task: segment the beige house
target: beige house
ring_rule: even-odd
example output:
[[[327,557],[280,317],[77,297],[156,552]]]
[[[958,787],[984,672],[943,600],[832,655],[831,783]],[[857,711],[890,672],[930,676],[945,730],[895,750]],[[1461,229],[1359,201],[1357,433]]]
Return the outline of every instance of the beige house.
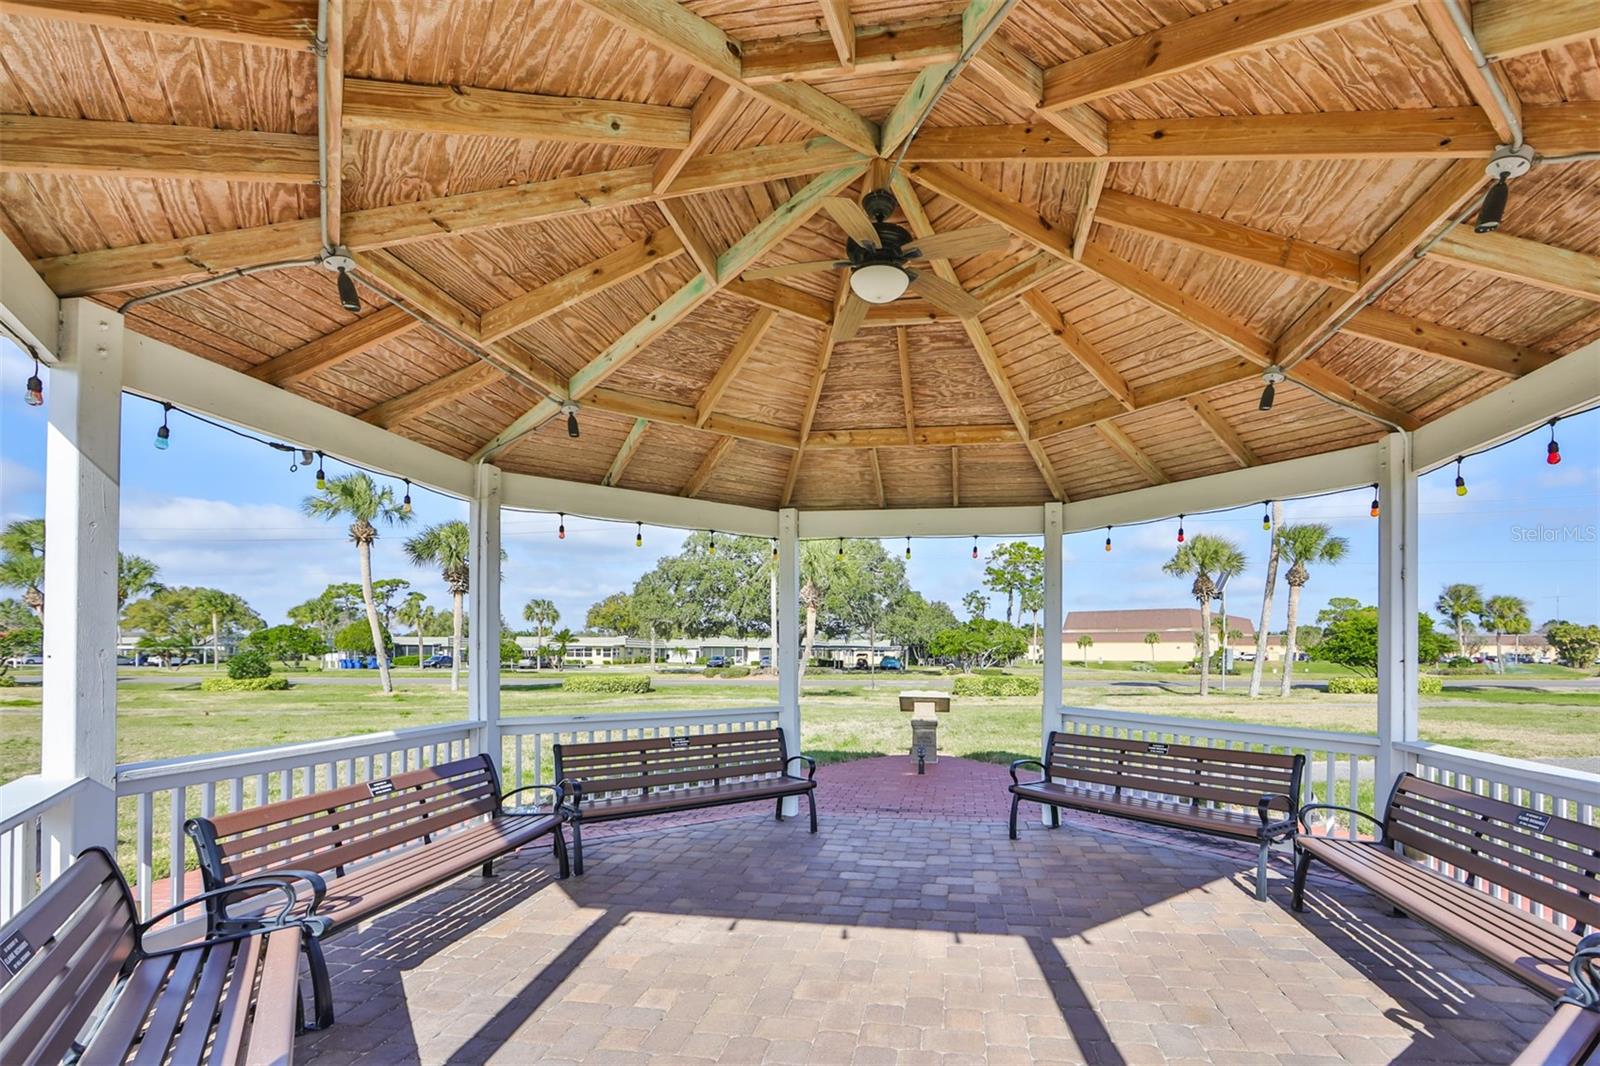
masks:
[[[1063,630],[1063,659],[1082,662],[1085,650],[1078,645],[1079,638],[1086,635],[1094,642],[1087,650],[1089,662],[1153,661],[1186,662],[1195,659],[1197,636],[1203,627],[1199,608],[1069,611]],[[1235,656],[1246,661],[1254,657],[1256,636],[1253,622],[1244,616],[1229,614],[1229,629],[1240,634],[1230,642]],[[1282,637],[1271,636],[1268,642],[1268,661],[1281,660],[1283,652]],[[1144,640],[1149,633],[1155,633],[1158,639],[1153,646]]]

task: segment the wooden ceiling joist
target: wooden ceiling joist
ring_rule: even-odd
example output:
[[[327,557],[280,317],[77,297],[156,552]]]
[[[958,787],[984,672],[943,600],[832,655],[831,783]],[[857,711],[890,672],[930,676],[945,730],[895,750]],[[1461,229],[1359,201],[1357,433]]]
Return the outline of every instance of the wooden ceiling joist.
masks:
[[[1463,224],[1455,227],[1429,249],[1428,255],[1441,262],[1502,277],[1582,299],[1600,302],[1600,256],[1545,244],[1497,231],[1477,233],[1471,225]]]
[[[165,0],[159,3],[130,2],[126,0],[0,0],[0,12],[56,19],[89,26],[138,31],[270,48],[308,51],[317,26],[317,0]]]
[[[1021,238],[1063,259],[1071,258],[1071,235],[1021,203],[999,195],[970,174],[951,165],[939,163],[918,163],[907,168],[910,175],[916,182],[1001,226]]]
[[[1040,324],[1052,334],[1068,355],[1088,372],[1108,392],[1128,410],[1133,410],[1136,404],[1133,392],[1123,377],[1082,333],[1064,318],[1042,293],[1035,289],[1023,293],[1022,301]]]
[[[887,507],[883,476],[877,448],[868,449],[869,466],[873,485],[875,489],[875,496],[876,506],[880,509]]]
[[[1107,420],[1096,424],[1095,428],[1106,442],[1138,468],[1153,485],[1167,484],[1171,479],[1132,438],[1112,421]]]
[[[1473,334],[1435,323],[1423,322],[1374,307],[1369,307],[1357,313],[1341,327],[1343,333],[1385,343],[1411,351],[1441,358],[1475,369],[1488,371],[1510,377],[1517,377],[1552,362],[1555,357],[1539,350]]]
[[[1483,51],[1492,59],[1506,59],[1588,38],[1600,36],[1600,7],[1589,0],[1477,0],[1470,5],[1473,30]]]
[[[739,94],[725,82],[712,80],[702,91],[690,113],[690,126],[687,140],[681,147],[662,152],[653,166],[652,187],[657,196],[663,194],[673,183],[690,160],[699,153],[710,136],[730,112]]]
[[[402,308],[391,306],[382,307],[340,328],[253,367],[246,371],[247,376],[282,387],[294,384],[359,355],[404,334],[420,324],[418,320]]]
[[[1073,259],[1080,259],[1088,243],[1104,192],[1104,188],[1110,165],[1102,160],[1087,164],[1088,170],[1083,193],[1073,224],[1072,253]]]
[[[1451,14],[1451,8],[1465,12],[1469,5],[1462,0],[1418,0],[1417,10],[1450,66],[1466,87],[1503,143],[1515,143],[1515,131],[1500,103],[1503,99],[1517,122],[1521,120],[1521,106],[1517,92],[1499,64],[1492,62],[1486,70],[1479,67],[1469,46]]]
[[[699,271],[703,274],[714,279],[716,275],[716,262],[718,251],[682,203],[663,199],[656,204],[683,250],[687,251]]]
[[[909,339],[905,327],[896,327],[896,344],[900,378],[903,412],[906,430],[906,443],[915,444],[916,426],[910,360]]]
[[[776,319],[776,312],[766,307],[758,310],[736,340],[732,350],[717,371],[701,396],[696,408],[696,425],[703,427],[746,362],[766,335]]]
[[[960,463],[959,448],[953,446],[950,450],[950,474],[951,506],[960,507]]]
[[[1032,112],[1038,121],[1045,123],[1064,134],[1091,155],[1104,155],[1108,148],[1106,119],[1089,107],[1083,105],[1057,110],[1045,110],[1040,107],[1043,97],[1043,71],[1039,66],[1003,38],[995,35],[973,57],[967,69],[970,75],[1001,97],[1021,109]]]
[[[645,418],[637,418],[618,450],[601,482],[603,486],[613,487],[617,485],[643,440],[644,434],[649,424]]]
[[[1260,368],[1242,359],[1207,366],[1168,378],[1135,392],[1135,410],[1145,410],[1218,388],[1249,380],[1259,380]],[[1094,425],[1123,414],[1126,410],[1118,400],[1109,397],[1089,404],[1084,404],[1032,421],[1029,435],[1036,440]]]
[[[388,430],[409,419],[418,417],[465,394],[505,379],[505,372],[487,362],[474,362],[420,387],[369,408],[358,415],[362,420]]]
[[[42,173],[98,175],[110,177],[313,184],[319,175],[316,137],[292,134],[5,114],[0,116],[0,173]]]
[[[692,498],[699,495],[715,472],[717,466],[734,446],[735,440],[731,437],[726,436],[718,438],[695,471],[681,494],[685,497]]]
[[[795,431],[736,416],[713,413],[701,427],[696,410],[691,406],[658,398],[632,394],[609,388],[601,387],[586,395],[579,403],[610,413],[631,418],[643,418],[651,422],[701,429],[736,439],[790,449],[799,447],[799,435]]]
[[[850,10],[850,0],[818,0],[824,24],[835,49],[837,58],[841,67],[852,68],[855,61],[856,30]]]
[[[1161,79],[1214,64],[1244,54],[1408,5],[1413,0],[1332,0],[1320,3],[1304,3],[1297,0],[1238,0],[1047,69],[1044,73],[1043,108],[1055,109],[1081,105],[1103,97],[1152,84]]]
[[[1261,460],[1239,434],[1203,395],[1195,395],[1186,398],[1184,402],[1207,430],[1236,463],[1243,467],[1259,466]]]
[[[955,61],[961,50],[961,18],[949,17],[855,28],[853,36],[853,58],[849,64],[842,63],[834,37],[829,32],[746,41],[742,49],[742,78],[749,85],[826,77],[849,73],[881,73],[919,69],[933,63]]]
[[[619,101],[554,96],[451,85],[426,85],[348,78],[344,80],[343,121],[345,128],[507,138],[522,140],[607,143],[669,149],[688,146],[692,116],[688,109]]]

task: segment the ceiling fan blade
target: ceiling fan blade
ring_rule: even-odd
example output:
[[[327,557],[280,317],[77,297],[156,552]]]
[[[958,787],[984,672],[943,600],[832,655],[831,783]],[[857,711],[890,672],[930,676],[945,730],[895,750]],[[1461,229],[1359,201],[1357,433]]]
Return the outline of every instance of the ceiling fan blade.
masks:
[[[859,330],[869,308],[867,303],[861,299],[852,291],[848,295],[835,316],[832,328],[832,339],[835,343],[851,340]]]
[[[747,280],[772,279],[807,274],[840,267],[840,263],[833,260],[799,262],[747,269],[740,275]]]
[[[822,207],[845,232],[851,238],[859,244],[876,248],[879,244],[878,234],[870,218],[857,202],[849,199],[840,197],[831,197],[823,200]]]
[[[998,225],[984,225],[930,236],[916,241],[908,251],[911,255],[926,258],[960,258],[1002,248],[1008,245],[1012,239],[1010,233]]]
[[[931,303],[953,314],[964,317],[974,316],[982,310],[983,304],[959,287],[929,272],[920,272],[910,282],[909,289],[925,298]]]

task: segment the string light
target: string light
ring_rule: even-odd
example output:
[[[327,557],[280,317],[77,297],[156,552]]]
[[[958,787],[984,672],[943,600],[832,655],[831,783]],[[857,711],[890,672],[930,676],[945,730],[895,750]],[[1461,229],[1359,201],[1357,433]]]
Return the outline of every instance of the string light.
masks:
[[[635,548],[642,548],[643,544],[642,533],[642,522],[636,522],[636,529]]]
[[[1181,514],[1179,516],[1179,525],[1176,538],[1177,543],[1181,544],[1185,542],[1185,533],[1183,523],[1185,515]]]
[[[771,543],[771,555],[772,559],[777,560],[779,553],[779,549],[777,540],[773,539]]]
[[[1379,484],[1376,483],[1372,484],[1373,496],[1370,507],[1370,514],[1372,518],[1378,518],[1380,513]]]
[[[1107,533],[1104,546],[1104,550],[1108,553],[1112,551],[1112,544],[1111,531],[1112,527],[1108,525],[1106,528],[1106,533]]]
[[[843,537],[839,538],[836,557],[841,560],[844,558],[844,542]]]
[[[973,541],[973,545],[971,553],[971,557],[975,560],[979,558],[978,537],[974,534]]]
[[[324,467],[324,455],[319,450],[316,454],[318,465],[315,477],[315,487],[320,490],[325,489],[327,485]]]
[[[168,417],[172,404],[163,402],[162,425],[157,429],[154,445],[157,450],[167,450],[170,445],[170,429],[168,423]]]
[[[558,539],[565,540],[566,532],[564,522],[564,513],[559,513],[558,535]]]
[[[1270,501],[1263,501],[1264,510],[1262,518],[1262,527],[1264,531],[1270,531],[1271,527],[1271,518],[1269,505]]]
[[[708,554],[714,556],[716,553],[716,543],[715,539],[716,535],[716,530],[709,530],[709,539]]]
[[[410,490],[411,484],[409,479],[405,479],[405,490],[402,503],[402,513],[409,515],[413,513],[413,508]]]
[[[1560,418],[1552,418],[1549,422],[1551,436],[1547,448],[1546,461],[1548,465],[1558,465],[1561,461],[1559,445],[1555,435],[1555,427]]]
[[[911,539],[908,535],[906,538],[905,559],[909,561],[912,556]]]
[[[42,405],[44,401],[42,380],[39,375],[40,365],[39,361],[35,356],[34,361],[34,372],[27,380],[25,390],[25,399],[28,406],[37,407]]]
[[[1468,493],[1468,489],[1462,473],[1462,465],[1463,457],[1458,456],[1456,463],[1455,492],[1458,497],[1465,497]]]

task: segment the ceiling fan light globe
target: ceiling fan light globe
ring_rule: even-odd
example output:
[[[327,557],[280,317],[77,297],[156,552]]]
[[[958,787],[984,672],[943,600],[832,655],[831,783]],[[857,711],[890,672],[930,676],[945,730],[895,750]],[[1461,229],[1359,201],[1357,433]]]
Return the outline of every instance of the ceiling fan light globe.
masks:
[[[853,270],[850,279],[850,286],[855,295],[865,302],[872,304],[888,304],[904,294],[911,280],[904,270],[892,264],[879,263],[866,265]]]

